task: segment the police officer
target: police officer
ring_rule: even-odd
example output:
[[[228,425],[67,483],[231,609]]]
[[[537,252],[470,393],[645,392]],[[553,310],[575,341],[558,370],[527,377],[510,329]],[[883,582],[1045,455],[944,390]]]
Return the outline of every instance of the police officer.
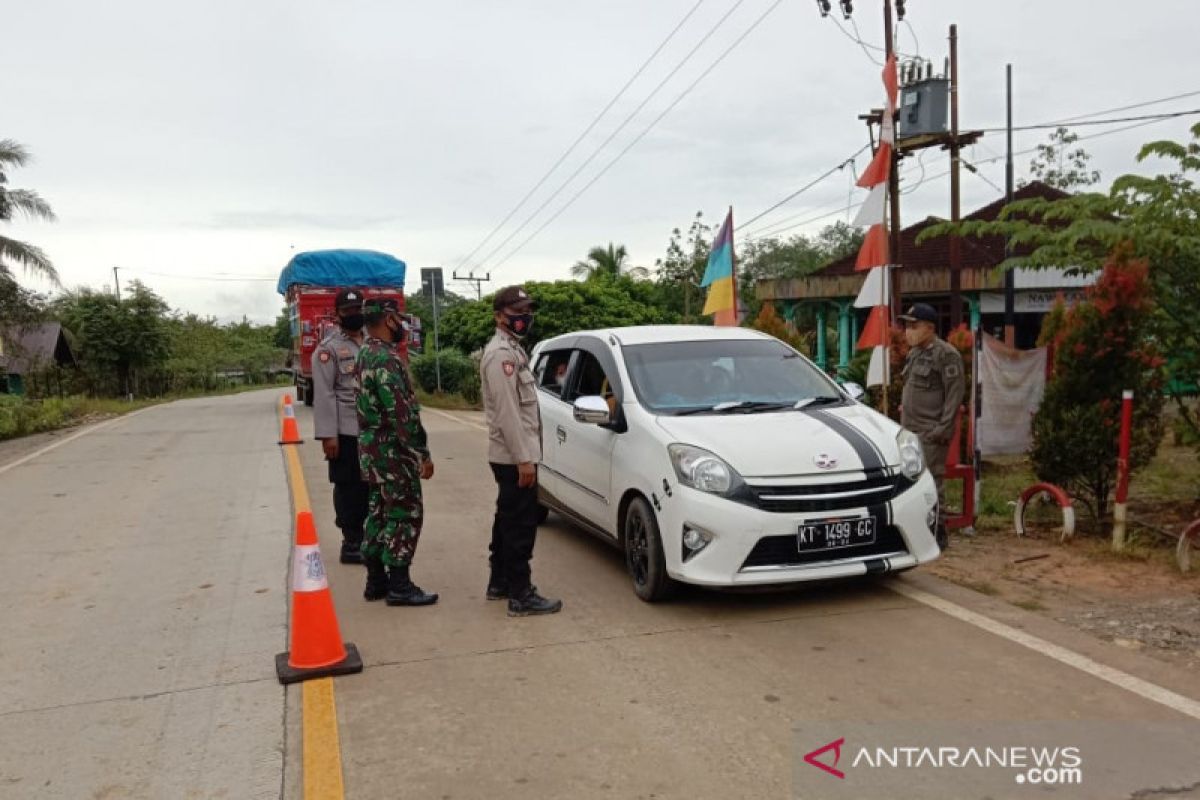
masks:
[[[385,598],[390,606],[428,606],[438,601],[437,593],[427,593],[411,581],[410,570],[422,529],[423,511],[421,480],[433,478],[434,468],[411,379],[396,347],[404,339],[404,327],[396,300],[372,297],[364,305],[367,336],[357,360],[358,385],[359,455],[362,472],[369,485],[369,508],[362,550],[368,572],[364,598],[369,601]]]
[[[901,422],[903,426],[917,434],[921,443],[925,461],[937,485],[939,512],[936,536],[939,546],[944,549],[948,543],[944,511],[944,476],[949,444],[954,432],[956,416],[965,394],[964,366],[961,354],[951,345],[938,337],[936,332],[937,312],[929,304],[917,303],[899,317],[905,324],[905,337],[910,347],[903,373],[904,380]]]
[[[315,438],[321,441],[328,467],[329,480],[333,485],[333,500],[337,524],[343,536],[340,558],[341,563],[363,563],[360,551],[367,512],[368,492],[360,471],[357,447],[358,425],[355,402],[356,387],[355,362],[363,337],[362,293],[354,289],[342,289],[334,298],[339,327],[321,341],[313,353],[313,396]]]
[[[493,301],[496,332],[484,351],[480,369],[486,420],[489,433],[489,462],[499,490],[490,546],[490,577],[486,594],[489,600],[508,599],[508,616],[522,616],[556,613],[562,609],[562,601],[541,596],[531,582],[530,562],[533,552],[539,516],[537,492],[537,468],[542,456],[542,426],[534,378],[520,340],[527,335],[533,322],[533,302],[522,286],[510,286],[498,292]]]

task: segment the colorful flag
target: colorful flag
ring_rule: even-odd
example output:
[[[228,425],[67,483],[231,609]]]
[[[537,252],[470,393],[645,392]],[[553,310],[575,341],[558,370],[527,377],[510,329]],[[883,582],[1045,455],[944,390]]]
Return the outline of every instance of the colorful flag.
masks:
[[[704,315],[714,314],[714,324],[720,326],[738,326],[737,299],[737,291],[734,268],[732,208],[720,229],[711,249],[701,286],[709,289],[703,311]]]

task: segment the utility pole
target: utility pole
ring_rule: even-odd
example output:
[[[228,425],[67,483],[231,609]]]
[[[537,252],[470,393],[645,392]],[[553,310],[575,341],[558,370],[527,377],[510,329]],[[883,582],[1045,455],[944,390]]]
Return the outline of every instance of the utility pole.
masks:
[[[901,262],[901,234],[900,219],[899,174],[898,167],[900,155],[897,137],[896,145],[893,150],[889,174],[889,188],[891,236],[890,252],[891,302],[891,313],[889,317],[894,320],[902,311],[902,281],[899,269]],[[885,62],[894,56],[892,0],[884,0]],[[892,124],[897,122],[893,117]]]
[[[1006,67],[1007,143],[1006,168],[1006,203],[1012,203],[1014,194],[1013,133],[1012,72],[1012,65],[1008,63]],[[1011,268],[1005,270],[1004,297],[1004,333],[1005,343],[1010,347],[1015,348],[1015,273]],[[1005,254],[1006,262],[1011,256],[1011,241],[1006,240]]]
[[[452,274],[452,280],[474,283],[477,293],[477,300],[481,300],[481,284],[484,282],[490,282],[490,273],[481,278],[469,274],[465,276],[458,276],[456,269]]]
[[[949,30],[950,64],[950,85],[949,92],[951,123],[949,148],[951,159],[951,221],[957,223],[961,217],[959,123],[957,25],[952,23]],[[961,238],[957,235],[951,235],[949,242],[950,272],[950,330],[957,329],[962,322],[961,273]]]
[[[118,273],[119,267],[115,266],[113,267],[114,279],[114,284],[115,288],[116,298],[119,302],[121,301],[120,292],[119,276]]]

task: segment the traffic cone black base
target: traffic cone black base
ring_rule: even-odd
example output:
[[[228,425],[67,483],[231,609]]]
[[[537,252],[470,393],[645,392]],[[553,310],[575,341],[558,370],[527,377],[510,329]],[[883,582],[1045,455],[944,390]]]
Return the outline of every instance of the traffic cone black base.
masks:
[[[344,643],[346,657],[341,661],[324,667],[308,669],[294,668],[289,665],[289,652],[280,653],[276,657],[276,663],[277,675],[280,682],[285,685],[312,679],[360,673],[363,669],[363,663],[355,645],[351,643]]]

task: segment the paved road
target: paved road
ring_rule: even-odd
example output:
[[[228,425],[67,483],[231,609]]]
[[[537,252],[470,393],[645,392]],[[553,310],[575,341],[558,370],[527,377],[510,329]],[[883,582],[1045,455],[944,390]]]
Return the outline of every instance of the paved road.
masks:
[[[304,465],[343,632],[363,652],[367,670],[335,682],[347,798],[666,798],[789,797],[799,756],[829,721],[1105,719],[1124,721],[1136,742],[1145,723],[1190,719],[1152,696],[1159,688],[1200,697],[1198,678],[917,573],[896,582],[858,583],[780,594],[738,596],[690,590],[672,604],[648,606],[634,598],[616,552],[554,519],[540,533],[534,567],[536,583],[567,603],[559,616],[513,620],[483,596],[493,491],[477,416],[426,414],[439,473],[427,486],[428,523],[413,575],[444,599],[432,609],[396,609],[360,600],[362,568],[336,564],[337,538],[320,450],[311,441],[302,446]],[[0,798],[301,797],[299,691],[277,686],[272,655],[284,648],[290,513],[275,427],[275,391],[172,404],[112,423],[12,468],[0,457],[0,551],[4,566],[0,609]],[[1105,775],[1112,798],[1152,785],[1139,775]],[[1199,766],[1194,737],[1162,750],[1162,759]],[[1049,655],[1025,645],[1043,641],[1068,649]],[[301,431],[311,436],[311,418],[300,408]]]
[[[112,422],[0,474],[0,632],[0,798],[278,798],[282,783],[284,692],[274,676],[273,655],[284,648],[286,598],[283,579],[289,554],[288,499],[277,442],[273,392],[167,404]]]

